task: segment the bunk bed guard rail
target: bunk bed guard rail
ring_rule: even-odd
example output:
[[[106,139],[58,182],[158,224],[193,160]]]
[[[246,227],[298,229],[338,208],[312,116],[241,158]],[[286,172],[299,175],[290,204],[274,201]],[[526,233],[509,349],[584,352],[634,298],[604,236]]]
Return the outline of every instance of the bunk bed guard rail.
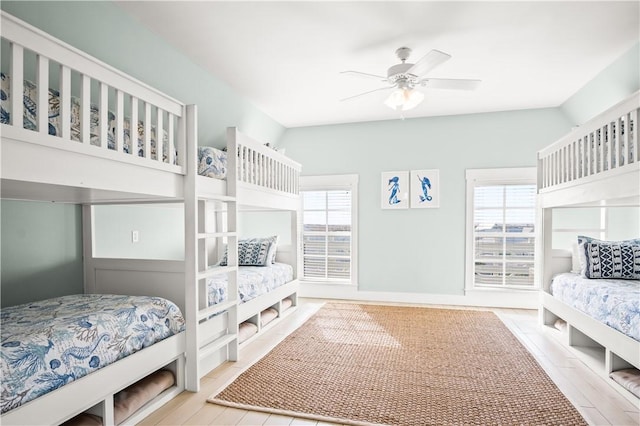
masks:
[[[283,156],[274,157],[274,153],[264,152],[272,149],[265,146],[251,147],[240,144],[238,145],[239,153],[237,168],[237,179],[241,182],[257,185],[261,187],[291,194],[298,195],[299,181],[299,176],[301,169],[300,165],[292,160]]]
[[[2,11],[1,19],[3,50],[8,49],[8,56],[3,55],[2,76],[3,103],[2,108],[2,137],[43,145],[54,145],[58,148],[112,160],[125,162],[185,175],[185,105],[75,48]]]
[[[637,125],[640,106],[640,91],[631,96],[597,117],[576,128],[560,140],[538,152],[538,187],[541,194],[547,189],[556,188],[589,181],[597,176],[602,177],[606,174],[624,173],[637,169],[639,146]]]

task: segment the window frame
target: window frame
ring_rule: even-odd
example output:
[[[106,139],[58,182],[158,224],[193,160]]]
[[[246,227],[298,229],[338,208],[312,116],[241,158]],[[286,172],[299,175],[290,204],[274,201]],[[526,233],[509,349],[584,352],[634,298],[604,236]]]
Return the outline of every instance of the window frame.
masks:
[[[299,228],[300,242],[300,253],[299,278],[301,283],[346,286],[357,286],[358,280],[358,205],[358,174],[343,174],[341,175],[332,175],[300,176],[300,190],[301,195]],[[307,191],[330,191],[333,190],[346,190],[351,191],[351,237],[350,260],[350,280],[330,279],[318,279],[317,277],[307,278],[304,275],[304,208],[302,198],[302,192]]]
[[[466,216],[465,239],[465,292],[480,291],[494,291],[498,290],[511,291],[536,291],[540,288],[534,274],[534,283],[530,286],[496,285],[475,285],[475,252],[474,229],[474,214],[475,210],[474,199],[475,187],[481,186],[528,185],[537,185],[537,172],[535,167],[519,167],[515,168],[466,169],[466,202],[465,211]],[[537,252],[539,241],[537,218],[534,223],[534,231],[532,237],[534,241],[534,256],[532,266],[536,272]],[[537,217],[537,200],[534,209]]]

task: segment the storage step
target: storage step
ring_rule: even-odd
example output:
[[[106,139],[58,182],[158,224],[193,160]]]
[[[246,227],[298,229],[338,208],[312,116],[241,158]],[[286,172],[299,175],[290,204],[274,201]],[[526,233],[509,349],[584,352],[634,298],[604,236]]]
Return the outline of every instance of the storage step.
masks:
[[[205,319],[211,316],[225,311],[233,307],[237,307],[237,301],[236,299],[230,300],[226,302],[216,304],[208,307],[204,309],[198,311],[198,321]]]
[[[225,274],[230,272],[234,272],[237,270],[237,266],[223,266],[219,267],[215,267],[208,269],[204,271],[200,271],[197,275],[198,280],[207,278],[218,275]]]
[[[209,356],[223,347],[227,345],[232,342],[238,338],[237,334],[231,333],[232,334],[227,334],[201,347],[199,351],[198,356],[200,360]]]
[[[197,238],[200,239],[216,238],[223,237],[236,237],[238,236],[237,232],[215,232],[211,233],[201,233],[197,234]]]

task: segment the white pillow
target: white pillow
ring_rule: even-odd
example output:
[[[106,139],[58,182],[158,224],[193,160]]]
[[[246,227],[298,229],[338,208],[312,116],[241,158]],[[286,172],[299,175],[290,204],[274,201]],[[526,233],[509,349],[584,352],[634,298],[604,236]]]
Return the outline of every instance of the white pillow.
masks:
[[[581,264],[579,252],[579,246],[577,242],[572,243],[572,265],[570,273],[571,272],[577,274],[581,274]]]

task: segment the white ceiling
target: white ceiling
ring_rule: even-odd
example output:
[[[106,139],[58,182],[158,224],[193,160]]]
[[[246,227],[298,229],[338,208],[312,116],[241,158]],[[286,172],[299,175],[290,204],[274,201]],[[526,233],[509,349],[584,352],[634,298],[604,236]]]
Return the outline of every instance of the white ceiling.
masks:
[[[388,67],[398,62],[394,50],[404,45],[414,50],[409,62],[414,62],[434,48],[452,55],[451,59],[428,74],[431,78],[469,78],[482,80],[481,87],[473,92],[427,89],[424,103],[404,114],[406,118],[549,107],[557,107],[640,40],[639,1],[625,2],[597,1],[482,2],[382,1],[371,2],[301,1],[270,2],[212,1],[122,1],[117,3],[143,24],[251,101],[264,112],[286,127],[397,119],[400,115],[382,103],[387,94],[380,92],[341,102],[342,98],[380,87],[385,83],[343,74],[339,72],[350,69],[384,76]]]

